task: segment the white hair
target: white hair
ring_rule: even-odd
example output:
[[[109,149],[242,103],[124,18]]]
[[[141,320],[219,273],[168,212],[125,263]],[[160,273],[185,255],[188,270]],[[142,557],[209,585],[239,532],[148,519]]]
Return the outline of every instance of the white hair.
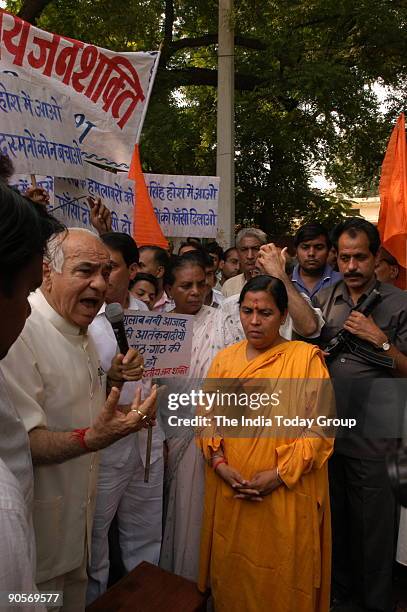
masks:
[[[267,244],[268,240],[267,241],[267,236],[265,232],[257,228],[242,228],[238,233],[236,237],[236,247],[240,247],[239,246],[242,240],[246,237],[253,237],[259,240],[259,242],[263,245]]]
[[[70,227],[72,228],[67,228],[66,232],[55,234],[48,240],[47,247],[47,254],[45,259],[49,266],[57,273],[62,273],[62,271],[65,259],[64,242],[68,235],[79,232],[91,235],[103,244],[103,242],[97,234],[85,228]]]

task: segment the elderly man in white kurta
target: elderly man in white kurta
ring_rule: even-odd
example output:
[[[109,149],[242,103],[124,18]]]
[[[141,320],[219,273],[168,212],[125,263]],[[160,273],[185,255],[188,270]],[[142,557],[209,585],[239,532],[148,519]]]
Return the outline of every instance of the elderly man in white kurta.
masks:
[[[63,610],[79,612],[85,608],[87,550],[90,543],[97,474],[97,456],[94,452],[140,428],[153,411],[154,393],[141,404],[139,397],[135,399],[127,416],[116,410],[120,390],[113,388],[106,402],[104,382],[96,350],[86,331],[103,302],[110,270],[109,255],[100,239],[86,230],[71,230],[63,240],[58,236],[50,247],[51,261],[45,266],[43,286],[30,297],[32,312],[22,333],[1,365],[9,394],[29,435],[34,471],[34,525],[37,549],[37,583],[41,591],[64,591]],[[113,377],[116,381],[123,372],[135,379],[141,376],[141,358],[133,351],[116,363]]]

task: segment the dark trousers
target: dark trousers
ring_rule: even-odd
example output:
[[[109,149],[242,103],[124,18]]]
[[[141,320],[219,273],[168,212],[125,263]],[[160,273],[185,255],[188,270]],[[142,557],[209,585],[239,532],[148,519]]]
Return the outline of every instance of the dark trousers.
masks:
[[[340,599],[350,597],[365,610],[387,612],[392,609],[392,568],[394,556],[395,521],[396,517],[395,502],[387,474],[384,460],[371,460],[352,458],[334,453],[329,463],[330,494],[331,498],[333,547],[332,588],[334,596]]]

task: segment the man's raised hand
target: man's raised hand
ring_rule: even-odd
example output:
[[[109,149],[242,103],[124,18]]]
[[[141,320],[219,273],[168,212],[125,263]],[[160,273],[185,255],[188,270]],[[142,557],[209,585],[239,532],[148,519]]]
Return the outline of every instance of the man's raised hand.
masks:
[[[141,389],[137,389],[129,412],[125,414],[117,408],[117,406],[120,396],[119,388],[113,387],[106,401],[102,411],[93,425],[87,430],[84,441],[89,449],[96,451],[106,447],[118,440],[130,434],[139,430],[147,423],[155,419],[157,392],[157,385],[154,385],[145,401],[141,401]]]

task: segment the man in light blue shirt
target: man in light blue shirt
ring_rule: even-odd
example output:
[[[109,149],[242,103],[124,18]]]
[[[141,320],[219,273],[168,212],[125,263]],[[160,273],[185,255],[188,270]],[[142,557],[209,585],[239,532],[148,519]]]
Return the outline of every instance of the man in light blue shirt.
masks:
[[[294,241],[298,263],[294,268],[291,280],[299,292],[304,293],[310,298],[313,298],[321,289],[329,287],[335,284],[342,279],[342,275],[331,267],[327,262],[329,253],[332,245],[331,244],[327,230],[320,223],[313,222],[302,225],[294,236]]]

